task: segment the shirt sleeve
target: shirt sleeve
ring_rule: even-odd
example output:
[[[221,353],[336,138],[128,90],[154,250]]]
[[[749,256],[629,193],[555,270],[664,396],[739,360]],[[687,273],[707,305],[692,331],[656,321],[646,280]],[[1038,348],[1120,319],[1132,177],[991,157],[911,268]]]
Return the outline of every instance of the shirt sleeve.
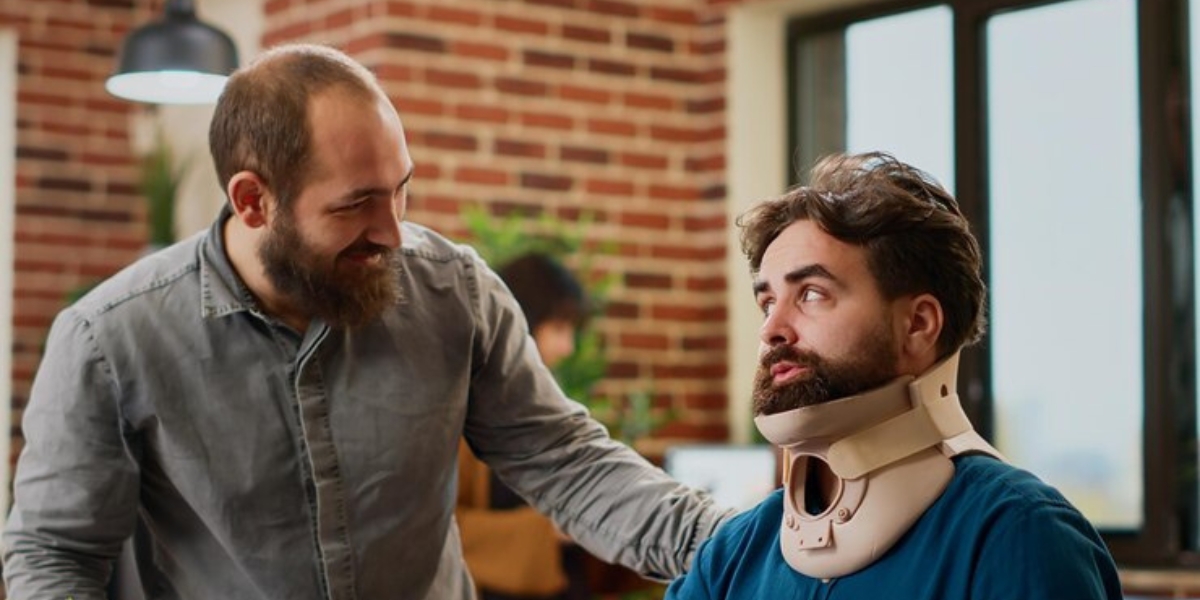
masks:
[[[33,600],[47,598],[104,599],[104,588],[123,540],[131,534],[135,526],[139,479],[138,470],[124,443],[116,402],[120,392],[111,369],[100,352],[91,328],[70,308],[55,319],[24,416],[25,445],[17,465],[14,484],[14,505],[4,533],[4,576],[9,597]]]
[[[1066,598],[1082,600],[1120,600],[1122,596],[1117,570],[1099,535],[1081,514],[1064,500],[1029,503],[1020,511],[1011,510],[998,517],[989,536],[981,547],[971,597],[982,600],[1052,600]]]
[[[684,573],[697,546],[731,513],[716,506],[707,494],[681,485],[626,446],[610,439],[604,427],[593,419],[581,405],[566,398],[540,360],[518,305],[497,276],[475,259],[474,295],[477,326],[469,404],[464,434],[476,455],[494,469],[499,478],[559,526],[569,537],[603,560],[620,563],[650,578],[665,580]]]

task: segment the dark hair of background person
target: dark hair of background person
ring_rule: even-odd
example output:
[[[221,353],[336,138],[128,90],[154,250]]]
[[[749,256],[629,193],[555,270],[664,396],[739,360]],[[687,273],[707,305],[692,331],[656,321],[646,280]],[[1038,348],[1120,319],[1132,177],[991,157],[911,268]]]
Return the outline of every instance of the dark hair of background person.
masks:
[[[822,158],[812,170],[809,185],[795,188],[782,196],[759,204],[736,220],[741,229],[741,247],[756,275],[767,247],[789,225],[803,219],[811,220],[824,232],[845,243],[865,248],[869,267],[884,297],[891,300],[904,295],[930,293],[940,301],[946,318],[938,343],[939,359],[981,339],[985,328],[984,306],[986,290],[981,273],[981,250],[954,198],[928,174],[881,152],[850,155],[838,154]]]
[[[582,288],[576,277],[559,262],[547,255],[539,253],[527,253],[506,263],[498,271],[498,275],[504,280],[523,310],[531,333],[541,324],[556,320],[568,321],[579,327],[585,322],[587,315],[587,302]]]

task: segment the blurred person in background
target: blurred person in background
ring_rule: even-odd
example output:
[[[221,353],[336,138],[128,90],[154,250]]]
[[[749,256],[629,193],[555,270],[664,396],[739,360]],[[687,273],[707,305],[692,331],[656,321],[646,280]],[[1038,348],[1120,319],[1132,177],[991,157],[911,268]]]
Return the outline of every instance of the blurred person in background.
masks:
[[[460,446],[458,507],[456,515],[461,532],[464,557],[483,600],[586,600],[592,597],[587,582],[583,550],[565,538],[550,521],[537,512],[472,454],[465,440]],[[497,272],[517,300],[526,318],[529,331],[543,362],[552,369],[574,352],[577,332],[587,317],[587,300],[581,284],[560,262],[546,254],[529,251],[498,268]]]

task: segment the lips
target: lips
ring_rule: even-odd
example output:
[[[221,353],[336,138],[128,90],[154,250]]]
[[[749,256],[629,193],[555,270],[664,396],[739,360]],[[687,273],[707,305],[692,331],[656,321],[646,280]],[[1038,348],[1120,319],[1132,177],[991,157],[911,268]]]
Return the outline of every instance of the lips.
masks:
[[[801,376],[809,371],[808,367],[794,362],[785,360],[774,363],[770,368],[770,373],[775,384],[782,384],[797,378]]]

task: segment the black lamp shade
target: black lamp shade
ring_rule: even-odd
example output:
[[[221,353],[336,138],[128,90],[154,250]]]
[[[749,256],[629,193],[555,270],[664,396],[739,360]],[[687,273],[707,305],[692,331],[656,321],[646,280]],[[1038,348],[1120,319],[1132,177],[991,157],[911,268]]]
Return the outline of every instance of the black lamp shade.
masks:
[[[171,0],[167,3],[165,19],[134,29],[123,43],[116,72],[106,83],[106,89],[114,95],[130,100],[160,104],[198,104],[214,102],[224,85],[226,78],[238,65],[236,46],[227,34],[196,19],[191,2]]]

